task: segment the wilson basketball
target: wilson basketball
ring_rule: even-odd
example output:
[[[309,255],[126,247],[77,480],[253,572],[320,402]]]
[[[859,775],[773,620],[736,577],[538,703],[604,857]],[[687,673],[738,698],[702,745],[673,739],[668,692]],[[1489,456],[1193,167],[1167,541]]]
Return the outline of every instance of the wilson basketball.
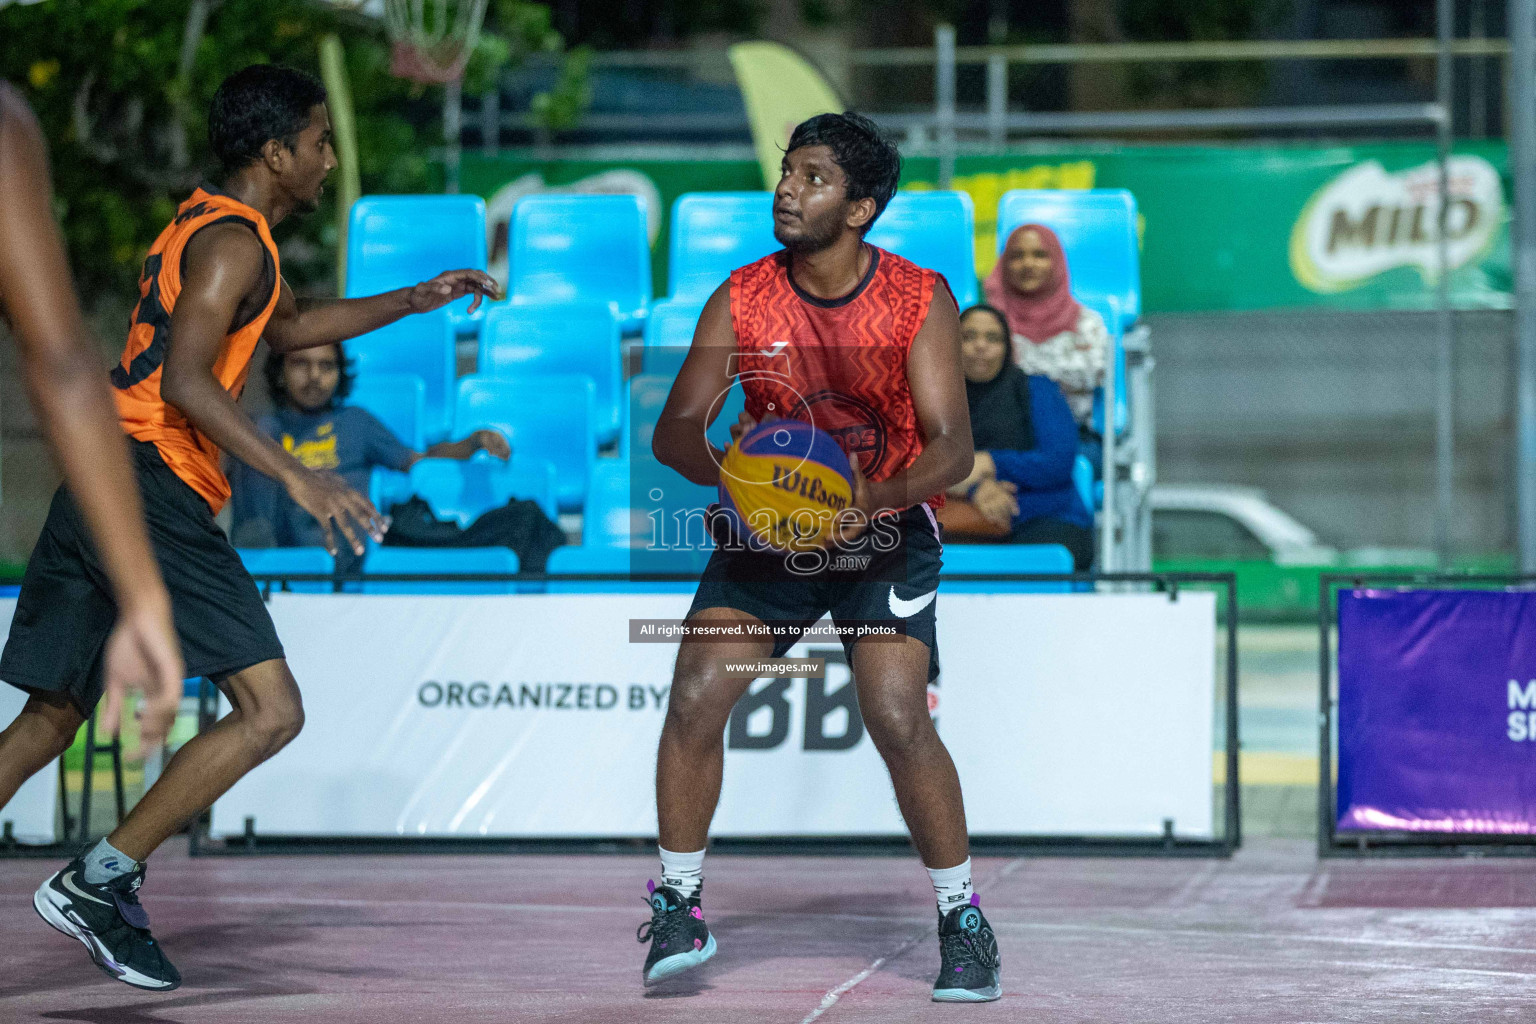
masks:
[[[842,449],[828,433],[802,421],[783,419],[760,424],[725,452],[718,495],[721,510],[733,518],[735,530],[753,549],[786,552],[810,550],[823,544],[839,513],[853,505],[852,467]]]

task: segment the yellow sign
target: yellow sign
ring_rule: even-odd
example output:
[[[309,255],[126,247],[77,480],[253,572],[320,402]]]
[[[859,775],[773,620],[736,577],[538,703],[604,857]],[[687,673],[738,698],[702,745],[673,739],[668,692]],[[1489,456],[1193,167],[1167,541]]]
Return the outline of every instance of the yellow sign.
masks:
[[[731,45],[729,54],[749,116],[755,147],[763,173],[765,189],[773,189],[779,180],[782,156],[794,127],[804,120],[821,113],[842,112],[845,108],[836,93],[817,70],[790,49],[775,43],[753,42]]]

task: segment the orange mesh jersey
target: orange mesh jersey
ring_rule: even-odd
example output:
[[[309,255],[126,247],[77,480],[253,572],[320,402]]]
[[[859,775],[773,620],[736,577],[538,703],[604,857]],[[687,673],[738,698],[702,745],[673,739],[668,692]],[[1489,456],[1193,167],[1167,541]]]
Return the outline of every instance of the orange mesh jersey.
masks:
[[[182,283],[185,247],[198,230],[230,221],[248,226],[260,240],[267,255],[263,289],[270,283],[270,294],[257,313],[232,324],[212,367],[216,380],[237,399],[244,387],[253,353],[277,303],[281,286],[278,252],[263,214],[237,200],[206,188],[199,188],[181,205],[172,223],[157,238],[144,262],[140,285],[141,297],[132,316],[128,338],[120,364],[111,371],[121,424],[130,437],[154,444],[169,467],[218,512],[230,495],[230,486],[220,467],[220,452],[216,445],[188,422],[179,410],[166,404],[160,395],[163,366],[170,338],[171,317]]]
[[[732,368],[743,388],[746,412],[759,421],[767,413],[808,422],[830,433],[847,453],[857,453],[863,474],[872,481],[883,481],[910,466],[924,447],[907,377],[908,350],[926,318],[939,274],[871,245],[870,267],[852,293],[834,300],[818,299],[798,287],[791,276],[787,250],[776,253],[734,271],[729,278],[731,316],[738,347]],[[943,504],[943,494],[925,498],[933,508]],[[909,506],[925,500],[914,496]]]

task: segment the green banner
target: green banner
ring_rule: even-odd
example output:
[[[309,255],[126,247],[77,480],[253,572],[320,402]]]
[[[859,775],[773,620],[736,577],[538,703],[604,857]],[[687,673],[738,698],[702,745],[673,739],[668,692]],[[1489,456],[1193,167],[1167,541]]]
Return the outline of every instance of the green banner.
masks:
[[[1135,195],[1141,215],[1143,306],[1149,313],[1330,306],[1337,308],[1427,308],[1433,305],[1439,260],[1438,167],[1433,146],[1416,142],[1354,146],[1073,146],[958,158],[953,186],[971,193],[975,205],[977,269],[983,277],[996,260],[996,208],[1003,193],[1014,188],[1126,188]],[[513,154],[493,158],[466,154],[462,171],[464,187],[487,197],[501,261],[505,261],[505,224],[516,197],[545,189],[636,192],[646,199],[651,218],[656,294],[666,294],[667,213],[675,196],[690,191],[760,189],[758,164],[750,160],[536,160]],[[1460,307],[1504,308],[1510,306],[1509,189],[1506,149],[1501,142],[1459,144],[1450,165],[1450,203],[1446,244],[1453,302]],[[911,158],[904,164],[904,188],[934,188],[937,166],[932,158]]]

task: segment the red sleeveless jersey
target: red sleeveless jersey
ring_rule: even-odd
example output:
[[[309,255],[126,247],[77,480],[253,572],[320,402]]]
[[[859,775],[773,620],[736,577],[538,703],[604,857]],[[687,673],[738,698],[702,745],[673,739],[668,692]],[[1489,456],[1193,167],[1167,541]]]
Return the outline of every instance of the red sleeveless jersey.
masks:
[[[738,349],[731,368],[743,388],[747,413],[759,420],[767,413],[808,422],[828,432],[850,454],[857,453],[863,474],[872,481],[883,481],[912,465],[924,446],[908,383],[907,362],[910,345],[924,322],[940,275],[872,245],[869,271],[850,294],[833,300],[821,300],[801,290],[792,278],[788,251],[780,251],[734,271],[729,278],[731,315]],[[943,493],[925,498],[932,508],[943,505]],[[908,504],[917,505],[924,497],[914,497]]]

